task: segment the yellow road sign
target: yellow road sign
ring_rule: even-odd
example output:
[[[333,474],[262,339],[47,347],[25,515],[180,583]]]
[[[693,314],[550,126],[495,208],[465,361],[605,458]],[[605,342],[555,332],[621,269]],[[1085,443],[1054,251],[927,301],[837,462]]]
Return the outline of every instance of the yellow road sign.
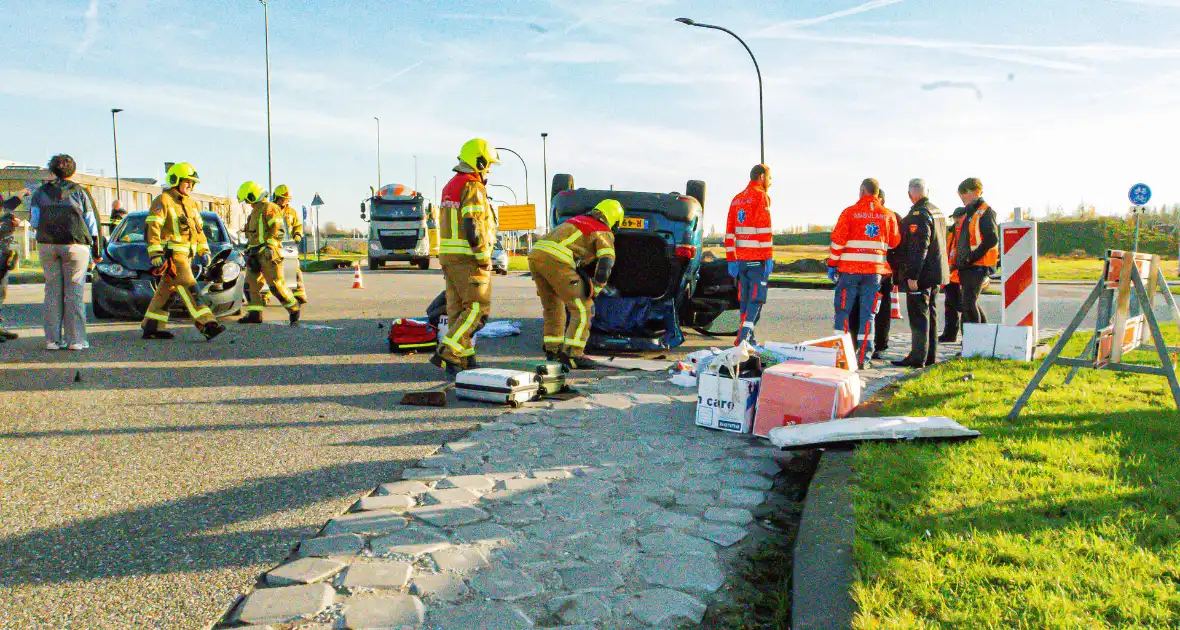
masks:
[[[535,230],[537,226],[535,204],[527,204],[523,205],[504,205],[499,207],[498,212],[499,223],[498,227],[499,231]]]

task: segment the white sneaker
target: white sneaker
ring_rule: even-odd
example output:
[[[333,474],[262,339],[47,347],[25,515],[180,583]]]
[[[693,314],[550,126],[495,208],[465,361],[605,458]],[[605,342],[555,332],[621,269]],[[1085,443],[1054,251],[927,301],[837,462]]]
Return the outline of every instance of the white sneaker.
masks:
[[[61,350],[63,348],[60,344],[53,342],[46,342],[46,350],[51,351]]]
[[[89,348],[88,342],[79,343],[71,344],[67,347],[71,351],[80,351],[85,350]]]

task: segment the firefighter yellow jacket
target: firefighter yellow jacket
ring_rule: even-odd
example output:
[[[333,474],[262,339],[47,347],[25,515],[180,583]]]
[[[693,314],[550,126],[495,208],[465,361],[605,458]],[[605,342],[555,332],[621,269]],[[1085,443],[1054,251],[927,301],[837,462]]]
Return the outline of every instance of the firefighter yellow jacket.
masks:
[[[534,244],[534,249],[542,251],[573,267],[578,268],[589,264],[599,259],[615,258],[614,235],[606,224],[591,215],[581,215],[572,218],[561,224],[544,236]]]
[[[166,247],[174,252],[185,252],[191,255],[208,254],[210,250],[203,229],[203,223],[197,202],[190,197],[182,195],[174,188],[169,188],[154,199],[145,222],[145,240],[149,257],[163,254]]]
[[[260,201],[250,205],[252,210],[245,223],[245,229],[248,239],[247,248],[267,247],[281,256],[282,240],[285,232],[283,212],[279,206],[268,201]]]

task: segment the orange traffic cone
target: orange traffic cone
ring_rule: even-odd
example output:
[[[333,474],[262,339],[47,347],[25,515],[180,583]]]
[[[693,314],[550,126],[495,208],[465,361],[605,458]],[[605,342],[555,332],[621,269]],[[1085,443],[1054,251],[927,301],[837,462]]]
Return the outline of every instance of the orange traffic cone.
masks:
[[[900,300],[898,291],[895,290],[891,292],[891,319],[901,320],[902,318],[900,307]]]
[[[352,289],[364,289],[361,273],[361,268],[359,262],[354,263],[354,276],[353,280]]]

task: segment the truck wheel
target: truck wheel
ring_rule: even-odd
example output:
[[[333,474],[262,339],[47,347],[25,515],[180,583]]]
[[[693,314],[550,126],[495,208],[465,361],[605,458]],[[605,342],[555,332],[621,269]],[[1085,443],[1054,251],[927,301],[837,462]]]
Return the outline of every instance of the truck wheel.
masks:
[[[373,271],[381,268],[381,263],[372,258],[368,258],[368,270]]]
[[[552,181],[551,196],[555,197],[560,193],[565,191],[574,189],[574,180],[572,175],[568,174],[555,174]]]
[[[701,180],[688,180],[686,187],[686,194],[691,197],[695,198],[701,205],[704,209],[705,201],[706,183]]]
[[[417,261],[417,265],[420,270],[428,270],[430,267],[430,260],[431,259],[428,258]]]

